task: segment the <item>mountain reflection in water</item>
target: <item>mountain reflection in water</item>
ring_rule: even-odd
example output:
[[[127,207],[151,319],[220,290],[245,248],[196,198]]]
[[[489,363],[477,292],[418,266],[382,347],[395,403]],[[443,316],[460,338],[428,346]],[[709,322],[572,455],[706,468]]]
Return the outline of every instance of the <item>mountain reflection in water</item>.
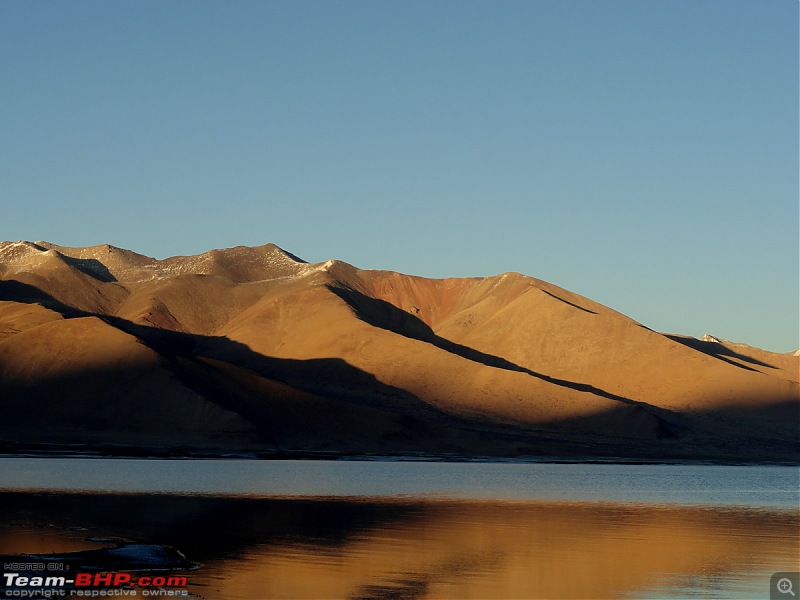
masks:
[[[1,553],[67,552],[96,546],[84,540],[98,536],[145,544],[159,544],[175,548],[202,567],[187,573],[191,594],[209,600],[288,598],[530,598],[751,597],[768,597],[769,576],[774,572],[798,570],[798,540],[800,521],[797,510],[537,501],[470,501],[379,499],[279,499],[150,495],[68,494],[9,492],[0,494],[0,549]]]

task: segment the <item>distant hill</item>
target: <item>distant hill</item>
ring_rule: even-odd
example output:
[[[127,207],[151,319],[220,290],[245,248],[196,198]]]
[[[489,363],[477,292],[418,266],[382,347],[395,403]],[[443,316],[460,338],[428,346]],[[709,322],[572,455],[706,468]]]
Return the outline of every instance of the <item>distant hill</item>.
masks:
[[[427,279],[388,271],[363,270],[339,261],[310,264],[274,245],[233,248],[160,260],[108,245],[71,249],[46,242],[0,242],[0,408],[6,416],[0,423],[0,445],[5,451],[56,450],[139,453],[292,455],[297,453],[589,457],[797,461],[800,457],[800,356],[773,353],[707,336],[696,338],[658,333],[605,306],[541,280],[511,272],[488,278]]]

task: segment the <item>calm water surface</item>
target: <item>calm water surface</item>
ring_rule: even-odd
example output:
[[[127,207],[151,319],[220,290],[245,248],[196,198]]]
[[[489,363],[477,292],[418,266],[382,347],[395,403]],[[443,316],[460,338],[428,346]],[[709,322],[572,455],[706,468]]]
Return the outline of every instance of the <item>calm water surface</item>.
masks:
[[[13,459],[0,459],[0,554],[60,553],[108,546],[110,542],[90,541],[96,537],[174,547],[201,567],[186,573],[193,597],[206,599],[335,598],[769,598],[769,578],[776,571],[800,571],[800,518],[797,468],[652,465],[298,461],[185,461],[105,459]]]

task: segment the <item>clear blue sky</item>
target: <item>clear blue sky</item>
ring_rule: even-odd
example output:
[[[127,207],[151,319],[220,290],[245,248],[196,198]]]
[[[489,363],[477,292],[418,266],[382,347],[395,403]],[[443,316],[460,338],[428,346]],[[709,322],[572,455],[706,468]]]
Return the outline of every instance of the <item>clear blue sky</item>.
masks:
[[[481,276],[514,270],[550,281],[608,305],[657,330],[701,336],[704,332],[782,352],[798,348],[798,3],[794,0],[746,0],[316,1],[0,1],[0,240],[43,240],[74,246],[109,243],[160,258],[223,247],[274,242],[311,262],[337,258],[364,268],[383,268],[427,276]]]

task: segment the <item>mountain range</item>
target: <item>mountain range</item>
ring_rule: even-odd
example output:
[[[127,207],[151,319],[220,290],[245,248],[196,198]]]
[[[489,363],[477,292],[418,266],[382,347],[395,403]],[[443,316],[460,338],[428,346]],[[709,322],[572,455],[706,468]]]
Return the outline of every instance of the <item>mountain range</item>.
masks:
[[[7,453],[40,451],[148,455],[216,455],[290,456],[389,455],[465,457],[528,457],[798,462],[800,458],[800,359],[714,338],[659,333],[603,305],[539,279],[515,273],[479,278],[432,279],[379,270],[363,270],[337,260],[311,264],[276,246],[238,247],[158,260],[108,244],[74,249],[45,242],[4,242],[0,244],[0,411],[0,446]]]

